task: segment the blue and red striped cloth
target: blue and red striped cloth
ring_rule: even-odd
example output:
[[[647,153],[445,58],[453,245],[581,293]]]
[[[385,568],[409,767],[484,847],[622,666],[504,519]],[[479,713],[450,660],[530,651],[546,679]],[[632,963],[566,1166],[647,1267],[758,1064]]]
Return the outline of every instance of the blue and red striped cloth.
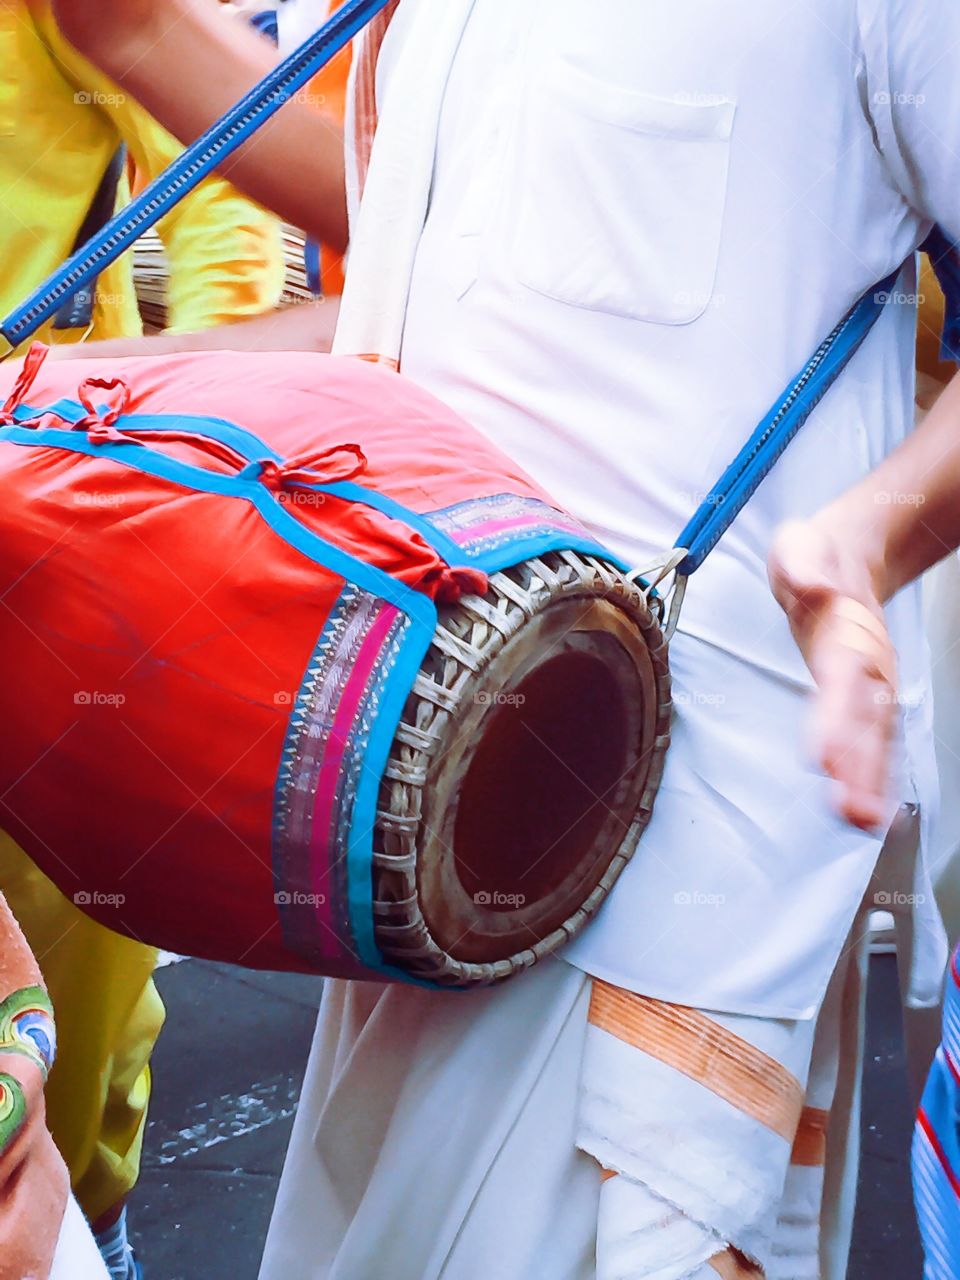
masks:
[[[945,996],[943,1040],[931,1071],[918,1114],[913,1145],[913,1175],[915,1200],[926,1259],[924,1280],[958,1280],[960,1276],[960,952],[959,948],[951,960]]]

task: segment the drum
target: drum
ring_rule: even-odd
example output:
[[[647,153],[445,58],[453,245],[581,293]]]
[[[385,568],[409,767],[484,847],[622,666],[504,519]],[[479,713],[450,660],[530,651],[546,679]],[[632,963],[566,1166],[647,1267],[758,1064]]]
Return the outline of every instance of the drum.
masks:
[[[145,330],[149,333],[162,331],[167,326],[167,304],[169,284],[169,269],[163,244],[157,232],[152,230],[145,233],[136,243],[133,249],[133,272],[138,304]],[[305,257],[305,237],[299,230],[283,223],[281,229],[285,270],[285,282],[280,306],[285,307],[315,301],[315,295],[309,286]]]
[[[145,359],[48,361],[37,346],[19,374],[0,369],[0,576],[4,592],[0,623],[6,678],[0,683],[2,823],[70,898],[111,928],[172,951],[258,967],[467,987],[506,978],[553,951],[588,922],[630,857],[651,811],[669,735],[669,673],[658,599],[498,450],[443,405],[402,377],[360,361],[297,353],[209,353]]]

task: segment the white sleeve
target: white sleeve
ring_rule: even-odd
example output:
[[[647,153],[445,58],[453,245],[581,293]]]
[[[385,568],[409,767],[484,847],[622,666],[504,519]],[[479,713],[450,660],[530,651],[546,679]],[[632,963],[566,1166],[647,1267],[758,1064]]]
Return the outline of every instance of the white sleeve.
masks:
[[[277,13],[279,40],[279,49],[281,56],[286,56],[294,51],[311,35],[323,25],[329,15],[330,7],[329,0],[288,0],[277,5]]]
[[[954,242],[960,243],[960,0],[858,0],[866,78],[867,110],[874,127],[877,144],[890,169],[892,179],[910,206],[925,219],[938,223]]]

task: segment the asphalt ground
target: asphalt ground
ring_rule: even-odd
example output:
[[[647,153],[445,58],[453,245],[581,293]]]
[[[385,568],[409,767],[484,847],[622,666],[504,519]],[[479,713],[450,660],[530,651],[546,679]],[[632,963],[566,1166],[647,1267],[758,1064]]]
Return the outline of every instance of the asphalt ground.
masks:
[[[131,1224],[148,1280],[256,1280],[260,1256],[313,1031],[320,988],[319,980],[298,976],[256,973],[192,960],[159,970],[158,983],[169,1013],[154,1059],[154,1091],[141,1180],[130,1204]],[[894,956],[877,956],[872,962],[864,1103],[860,1204],[849,1280],[922,1280],[920,1251],[911,1208],[909,1150],[912,1124],[906,1082]],[[358,1277],[354,1280],[392,1280],[387,1270],[383,1276]],[[309,1271],[288,1280],[314,1280]]]

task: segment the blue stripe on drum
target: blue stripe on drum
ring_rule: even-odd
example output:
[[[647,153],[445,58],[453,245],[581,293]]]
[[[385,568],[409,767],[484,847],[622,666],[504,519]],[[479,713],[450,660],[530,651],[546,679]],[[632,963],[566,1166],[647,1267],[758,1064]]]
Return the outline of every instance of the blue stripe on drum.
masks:
[[[303,488],[362,504],[407,524],[424,538],[448,564],[456,566],[463,556],[471,565],[489,574],[550,551],[569,550],[600,557],[626,571],[630,567],[595,540],[575,518],[539,499],[504,493],[469,500],[428,514],[418,513],[392,498],[353,480],[307,486]],[[123,414],[115,425],[124,432],[188,430],[230,446],[251,461],[262,457],[282,461],[281,455],[250,431],[225,420],[187,415]],[[45,412],[75,424],[87,411],[78,402],[64,399],[46,409],[23,405],[13,412],[18,421],[28,421]],[[497,520],[511,520],[511,527],[484,533],[478,526]]]
[[[346,586],[331,613],[306,672],[293,709],[278,776],[275,807],[273,859],[276,899],[287,946],[313,964],[327,969],[339,959],[346,975],[356,976],[356,965],[370,962],[356,931],[350,905],[348,854],[367,748],[381,712],[382,695],[394,672],[411,624],[408,618],[383,600],[353,585]],[[364,819],[366,918],[372,917],[370,869],[375,811]]]

